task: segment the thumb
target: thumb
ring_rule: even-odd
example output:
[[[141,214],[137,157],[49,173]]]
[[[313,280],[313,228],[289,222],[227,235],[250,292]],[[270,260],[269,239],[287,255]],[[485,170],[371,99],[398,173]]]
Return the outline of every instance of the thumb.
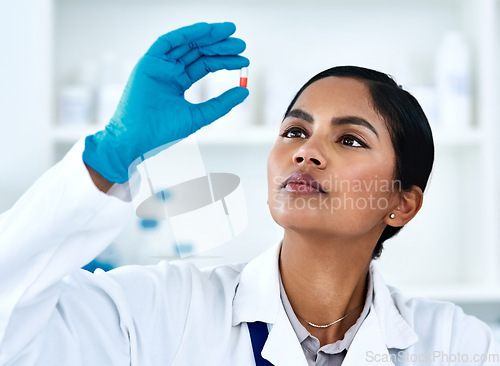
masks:
[[[219,96],[202,103],[196,104],[196,111],[199,116],[198,122],[201,124],[199,128],[209,124],[225,115],[233,108],[244,101],[248,97],[249,93],[248,89],[243,87],[235,87],[229,90],[228,90]]]

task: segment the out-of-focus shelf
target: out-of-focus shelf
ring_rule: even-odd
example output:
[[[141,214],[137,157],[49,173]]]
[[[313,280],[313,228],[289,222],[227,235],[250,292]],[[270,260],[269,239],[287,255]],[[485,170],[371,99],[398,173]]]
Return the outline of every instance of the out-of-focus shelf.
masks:
[[[438,300],[449,301],[456,303],[500,303],[500,288],[491,286],[467,284],[451,284],[447,285],[443,284],[442,285],[430,286],[418,286],[405,288],[404,293],[408,295]]]
[[[478,146],[482,139],[483,132],[480,128],[476,128],[470,127],[472,128],[461,129],[463,130],[454,131],[443,128],[433,128],[433,135],[435,144],[437,148],[442,147],[457,147]]]
[[[93,134],[103,128],[95,124],[89,124],[87,125],[58,125],[52,128],[50,135],[54,143],[65,144],[72,144],[84,137],[88,135]]]
[[[205,145],[249,146],[250,145],[272,145],[276,140],[278,133],[277,129],[266,126],[249,126],[231,129],[213,128],[209,127],[200,130],[195,134],[199,143]],[[434,128],[433,134],[436,147],[459,147],[476,146],[480,144],[482,140],[482,131],[478,128],[472,128],[460,131],[447,131],[443,129]],[[54,143],[71,144],[88,135],[93,134],[103,128],[97,125],[68,125],[64,126],[56,126],[51,131],[51,136]]]
[[[202,129],[195,134],[198,142],[204,145],[216,145],[239,146],[253,146],[251,145],[260,146],[269,146],[273,145],[278,135],[278,130],[263,126],[249,126],[238,129],[225,130],[219,127],[213,128],[210,127]]]
[[[220,128],[204,128],[195,133],[198,143],[205,145],[224,145],[231,146],[272,145],[276,139],[278,130],[267,127],[259,126],[249,126],[238,129],[224,130]],[[66,125],[64,126],[55,126],[51,131],[51,138],[54,143],[63,144],[72,144],[86,136],[95,133],[103,128],[97,125]]]

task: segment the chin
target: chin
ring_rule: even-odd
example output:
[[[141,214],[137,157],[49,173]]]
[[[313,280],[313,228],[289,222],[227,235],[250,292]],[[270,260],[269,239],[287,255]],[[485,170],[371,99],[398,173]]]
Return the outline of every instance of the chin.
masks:
[[[269,200],[269,207],[271,215],[275,222],[281,227],[286,228],[308,230],[321,230],[328,226],[329,212],[324,212],[316,207],[308,207],[306,197],[302,200],[293,201],[287,200]],[[305,205],[301,204],[306,201]]]

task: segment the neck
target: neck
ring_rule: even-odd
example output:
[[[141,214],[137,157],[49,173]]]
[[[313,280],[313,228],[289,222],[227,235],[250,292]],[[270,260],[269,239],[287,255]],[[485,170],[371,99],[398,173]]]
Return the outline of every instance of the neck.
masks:
[[[310,333],[319,339],[321,345],[332,343],[342,338],[347,330],[355,323],[362,311],[365,300],[366,283],[373,247],[354,241],[347,243],[325,237],[308,235],[292,231],[286,229],[280,255],[280,268],[283,285],[291,305],[298,318]],[[344,316],[352,311],[350,315],[343,320],[327,328],[315,328],[303,320],[319,325],[328,324]]]

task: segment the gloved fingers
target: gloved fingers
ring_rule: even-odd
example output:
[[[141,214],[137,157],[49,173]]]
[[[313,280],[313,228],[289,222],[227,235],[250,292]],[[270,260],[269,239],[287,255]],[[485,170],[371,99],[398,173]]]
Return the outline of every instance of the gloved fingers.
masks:
[[[223,23],[214,23],[210,24],[211,28],[208,34],[195,42],[198,47],[202,47],[220,42],[225,39],[229,37],[236,32],[236,27],[234,23],[230,22],[225,22]]]
[[[196,44],[192,43],[180,46],[174,49],[167,54],[168,58],[175,60],[180,59],[187,66],[203,55],[213,56],[214,55],[229,55],[238,54],[244,51],[246,47],[246,45],[244,41],[238,38],[229,37],[220,42],[210,45],[198,47]]]
[[[234,38],[230,37],[220,42],[214,44],[196,48],[191,50],[184,55],[181,60],[186,66],[190,65],[198,59],[203,56],[214,56],[223,55],[221,56],[237,55],[241,53],[246,49],[246,45],[244,41],[238,38]]]
[[[248,88],[239,87],[235,87],[229,90],[228,90],[219,96],[199,104],[193,105],[195,121],[198,129],[218,119],[228,113],[233,108],[244,101],[249,94]]]
[[[236,70],[249,65],[249,61],[246,57],[237,55],[239,56],[204,56],[198,59],[193,63],[186,68],[186,72],[192,83],[194,83],[205,76],[210,72],[213,72],[224,69],[229,70]]]
[[[174,50],[179,47],[194,44],[191,48],[198,46],[204,46],[222,41],[227,38],[235,32],[236,28],[234,24],[230,22],[223,23],[214,23],[210,24],[206,23],[198,23],[177,29],[159,37],[155,43],[151,46],[146,54],[159,56],[164,55]],[[182,54],[184,48],[176,52]],[[179,55],[171,58],[176,58],[180,57]]]
[[[190,44],[186,44],[179,46],[168,52],[168,58],[171,59],[176,60],[181,58],[191,51],[192,51],[192,47],[195,46],[194,43],[188,43]]]

